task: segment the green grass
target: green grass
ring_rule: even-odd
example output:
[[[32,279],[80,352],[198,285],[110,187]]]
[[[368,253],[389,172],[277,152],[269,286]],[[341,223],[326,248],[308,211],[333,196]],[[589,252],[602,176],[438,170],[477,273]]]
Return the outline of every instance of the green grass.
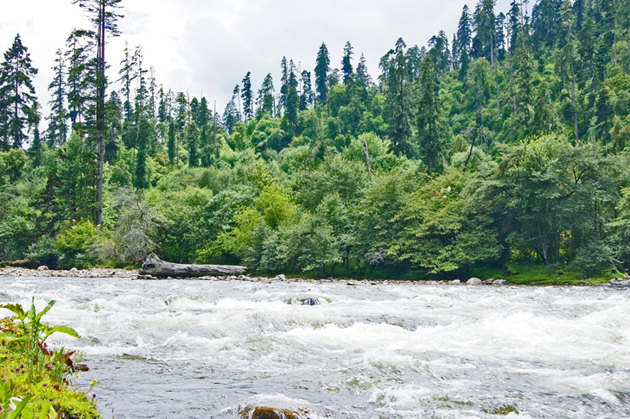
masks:
[[[492,278],[497,279],[507,279],[511,284],[524,285],[595,285],[604,283],[618,276],[612,273],[591,278],[587,278],[579,273],[568,271],[564,269],[554,269],[544,266],[535,265],[515,264],[507,264],[503,268],[488,268],[473,270],[471,272],[471,277],[477,277],[483,280]]]

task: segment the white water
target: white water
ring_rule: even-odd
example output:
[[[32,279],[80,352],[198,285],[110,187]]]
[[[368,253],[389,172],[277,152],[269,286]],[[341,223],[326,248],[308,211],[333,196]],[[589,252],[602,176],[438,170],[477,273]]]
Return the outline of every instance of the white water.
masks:
[[[28,306],[33,295],[39,310],[52,298],[58,302],[46,317],[50,323],[72,326],[83,338],[79,340],[54,334],[52,343],[83,350],[91,372],[83,373],[77,383],[84,386],[95,377],[103,383],[95,390],[103,416],[121,418],[208,418],[235,418],[245,406],[259,405],[308,410],[310,418],[491,418],[500,413],[519,418],[629,418],[630,412],[630,289],[607,287],[507,287],[429,286],[404,284],[348,286],[344,283],[271,283],[188,281],[132,281],[125,279],[32,278],[0,277],[0,302],[18,302]],[[315,306],[301,305],[300,298],[317,297],[323,304]],[[0,316],[10,314],[0,309]]]

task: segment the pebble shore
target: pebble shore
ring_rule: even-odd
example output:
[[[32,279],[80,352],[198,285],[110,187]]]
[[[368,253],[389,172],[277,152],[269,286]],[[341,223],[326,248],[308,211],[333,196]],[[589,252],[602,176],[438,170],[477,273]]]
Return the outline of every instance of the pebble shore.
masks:
[[[193,278],[183,278],[190,280],[228,281],[267,282],[307,282],[311,281],[324,282],[346,282],[348,286],[370,285],[405,284],[432,285],[509,285],[509,281],[504,279],[491,279],[483,281],[477,278],[471,278],[467,280],[453,280],[447,281],[421,280],[417,281],[401,280],[384,280],[376,279],[354,280],[330,278],[326,279],[292,278],[281,274],[274,277],[259,277],[242,275],[222,277],[208,276]],[[156,278],[149,275],[140,275],[139,269],[96,268],[79,270],[75,268],[68,270],[51,270],[44,266],[37,269],[30,269],[14,267],[0,268],[0,276],[31,277],[67,277],[90,278],[127,278],[136,280],[182,279],[180,278]],[[630,285],[630,275],[623,278],[612,279],[608,284],[615,285]]]

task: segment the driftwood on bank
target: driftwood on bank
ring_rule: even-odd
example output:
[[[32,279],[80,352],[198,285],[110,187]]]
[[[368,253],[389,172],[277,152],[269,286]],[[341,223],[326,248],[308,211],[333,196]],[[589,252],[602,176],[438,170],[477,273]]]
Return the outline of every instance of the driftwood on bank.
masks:
[[[139,274],[142,275],[150,275],[154,277],[165,277],[180,278],[189,277],[218,276],[244,275],[247,268],[242,266],[224,265],[203,265],[181,264],[172,263],[163,261],[154,254],[150,254],[145,260]]]

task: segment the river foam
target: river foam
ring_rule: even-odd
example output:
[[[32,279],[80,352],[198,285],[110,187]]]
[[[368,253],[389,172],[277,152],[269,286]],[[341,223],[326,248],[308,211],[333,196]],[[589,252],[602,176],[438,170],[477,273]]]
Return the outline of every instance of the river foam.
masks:
[[[630,289],[607,287],[453,287],[405,284],[348,286],[343,283],[254,283],[235,281],[131,281],[127,279],[108,279],[0,277],[0,302],[18,302],[29,306],[31,295],[40,310],[51,298],[59,301],[46,317],[50,323],[72,326],[83,336],[80,340],[53,334],[51,344],[83,350],[91,370],[81,375],[79,386],[97,377],[102,383],[96,391],[104,416],[120,418],[207,417],[233,418],[249,406],[264,405],[285,409],[306,409],[311,417],[357,418],[489,418],[493,417],[618,418],[630,417]],[[309,298],[315,305],[302,304]]]

